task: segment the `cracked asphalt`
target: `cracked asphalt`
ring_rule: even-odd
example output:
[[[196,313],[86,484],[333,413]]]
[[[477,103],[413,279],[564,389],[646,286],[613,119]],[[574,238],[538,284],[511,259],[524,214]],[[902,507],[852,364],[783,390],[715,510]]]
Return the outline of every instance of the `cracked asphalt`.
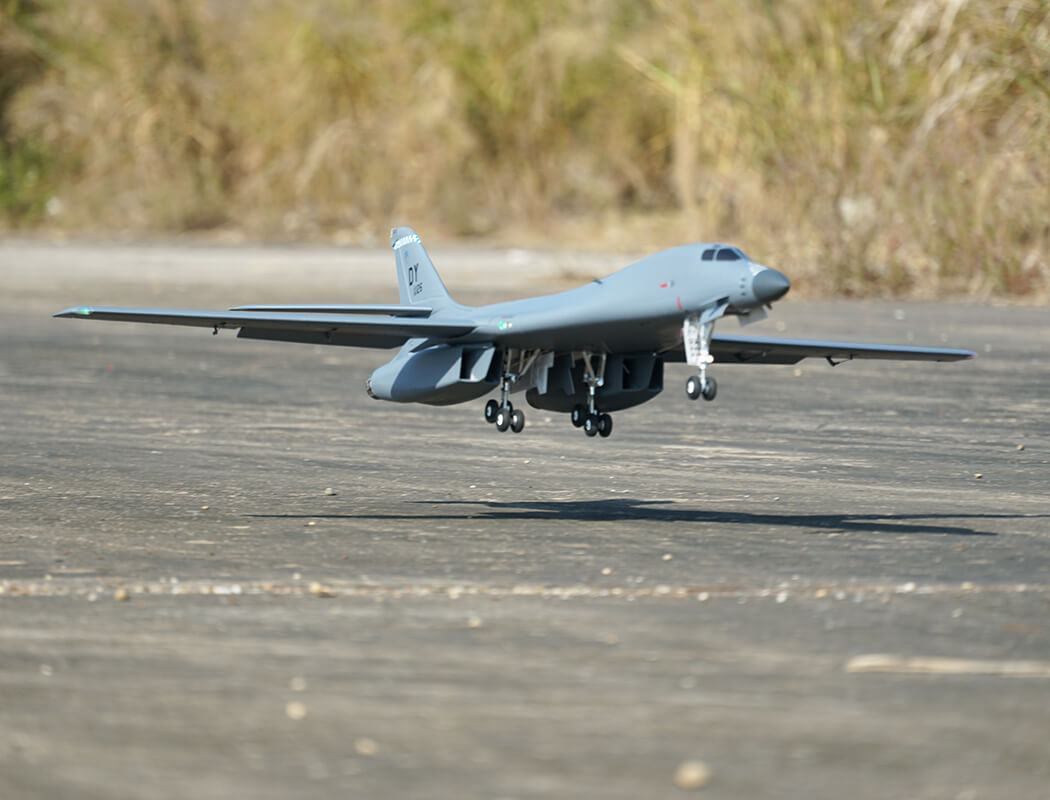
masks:
[[[525,432],[500,434],[482,421],[482,401],[443,409],[380,403],[365,396],[364,380],[391,353],[249,341],[193,329],[54,319],[49,314],[80,303],[219,308],[248,302],[392,301],[397,294],[389,251],[9,242],[0,249],[0,798],[323,798],[674,798],[691,794],[675,783],[679,764],[701,760],[711,772],[699,793],[710,798],[1041,798],[1050,795],[1050,681],[1005,675],[1012,663],[1050,664],[1050,377],[1045,364],[1048,310],[1015,306],[783,300],[755,331],[786,336],[968,347],[980,358],[957,364],[802,363],[796,367],[716,366],[720,396],[710,405],[685,398],[686,366],[668,365],[662,396],[618,415],[612,439],[588,440],[562,416],[528,408]],[[435,261],[456,299],[481,302],[556,290],[627,263],[610,256],[433,248]],[[927,660],[918,672],[854,670],[853,658],[876,655]]]

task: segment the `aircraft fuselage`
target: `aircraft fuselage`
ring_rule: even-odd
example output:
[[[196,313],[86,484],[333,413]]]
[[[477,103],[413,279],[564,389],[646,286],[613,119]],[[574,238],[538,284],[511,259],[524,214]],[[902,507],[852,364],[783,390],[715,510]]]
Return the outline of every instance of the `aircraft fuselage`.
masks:
[[[469,309],[470,316],[479,321],[478,327],[461,342],[492,342],[501,347],[538,347],[554,351],[581,350],[616,353],[659,352],[674,346],[680,341],[683,316],[726,302],[730,313],[745,313],[781,297],[790,285],[783,275],[744,258],[730,261],[702,260],[702,254],[718,245],[692,244],[671,249],[646,257],[611,275],[587,285],[553,295],[503,302]],[[773,276],[766,291],[758,275]]]

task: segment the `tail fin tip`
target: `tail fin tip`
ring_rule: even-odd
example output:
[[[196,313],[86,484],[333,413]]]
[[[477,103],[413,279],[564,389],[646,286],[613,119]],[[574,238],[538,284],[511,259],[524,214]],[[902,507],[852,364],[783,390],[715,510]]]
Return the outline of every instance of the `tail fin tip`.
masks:
[[[409,244],[421,244],[420,238],[411,227],[404,226],[391,228],[391,247],[396,251]]]
[[[391,228],[391,246],[394,251],[397,270],[400,300],[402,304],[429,305],[437,309],[454,304],[423,245],[420,238],[412,228],[405,226]]]

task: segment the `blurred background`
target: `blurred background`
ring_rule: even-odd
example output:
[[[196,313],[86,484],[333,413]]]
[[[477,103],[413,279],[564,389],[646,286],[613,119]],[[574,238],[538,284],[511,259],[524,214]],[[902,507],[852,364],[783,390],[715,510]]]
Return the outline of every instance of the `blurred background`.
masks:
[[[734,242],[756,259],[786,270],[804,294],[844,295],[1050,299],[1050,2],[1043,0],[155,0],[0,0],[0,229],[6,233],[130,238],[181,235],[236,241],[325,241],[381,247],[392,224],[411,224],[429,241],[476,239],[487,243],[639,252],[700,239]]]

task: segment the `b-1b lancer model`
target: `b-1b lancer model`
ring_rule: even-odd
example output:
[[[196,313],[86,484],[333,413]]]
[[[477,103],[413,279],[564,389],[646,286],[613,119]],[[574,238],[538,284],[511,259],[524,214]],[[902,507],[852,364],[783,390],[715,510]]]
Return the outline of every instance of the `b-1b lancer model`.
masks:
[[[822,357],[832,364],[857,358],[947,361],[974,357],[966,350],[722,335],[712,335],[717,320],[734,315],[744,324],[766,317],[766,309],[788,292],[791,283],[780,271],[756,264],[735,246],[699,243],[672,248],[646,257],[605,278],[556,294],[471,308],[453,301],[415,231],[401,226],[391,231],[401,303],[392,305],[352,305],[342,304],[241,306],[225,311],[91,307],[72,308],[54,316],[125,321],[237,329],[240,338],[379,348],[400,348],[394,359],[374,371],[365,386],[372,398],[446,406],[473,400],[498,389],[500,398],[488,400],[483,417],[499,431],[521,432],[525,425],[524,412],[510,403],[511,392],[523,391],[531,407],[570,414],[572,424],[591,436],[609,437],[613,424],[610,413],[644,403],[663,391],[665,362],[685,362],[698,370],[684,384],[689,399],[715,400],[717,383],[708,373],[713,363],[793,364],[807,357]]]

